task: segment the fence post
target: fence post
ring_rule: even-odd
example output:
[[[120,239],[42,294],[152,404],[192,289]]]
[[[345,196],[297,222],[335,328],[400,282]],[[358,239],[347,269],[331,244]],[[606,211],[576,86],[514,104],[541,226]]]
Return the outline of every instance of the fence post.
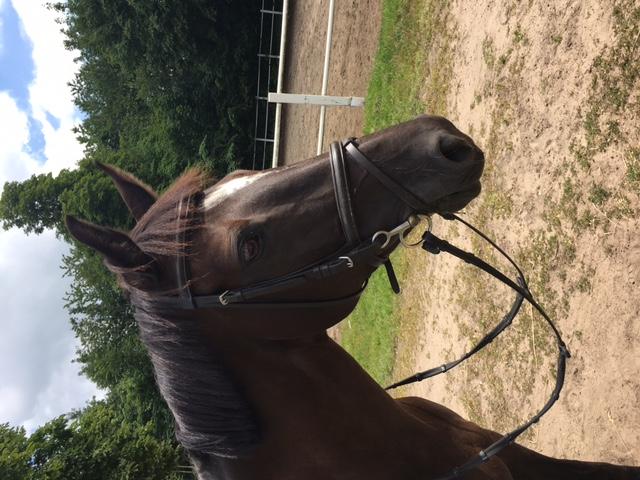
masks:
[[[288,12],[288,0],[283,0],[281,32],[281,36],[279,54],[279,64],[278,68],[277,93],[282,93],[283,78],[284,74],[285,52],[287,26]],[[280,142],[281,114],[282,104],[277,102],[276,106],[274,130],[274,139],[272,155],[272,168],[278,167],[278,158]]]
[[[325,50],[325,56],[323,68],[323,73],[321,95],[327,95],[329,62],[331,49],[334,14],[334,6],[335,8],[334,0],[330,0]],[[319,129],[316,154],[320,155],[322,151],[322,146],[324,134],[324,127],[326,110],[326,106],[322,105],[320,108],[320,112]]]

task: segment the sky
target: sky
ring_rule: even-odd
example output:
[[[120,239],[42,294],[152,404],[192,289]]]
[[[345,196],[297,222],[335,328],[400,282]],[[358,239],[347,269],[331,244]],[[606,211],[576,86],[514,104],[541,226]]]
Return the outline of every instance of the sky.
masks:
[[[72,363],[77,345],[62,300],[70,282],[62,276],[61,261],[69,247],[51,232],[27,236],[17,229],[6,231],[0,229],[0,293],[2,301],[0,315],[0,423],[9,423],[14,426],[22,425],[30,432],[54,417],[81,407],[92,397],[102,398],[103,394],[87,379],[79,374],[79,364]],[[47,0],[0,0],[0,187],[7,181],[22,181],[34,174],[50,172],[57,174],[62,168],[73,168],[82,157],[83,150],[71,129],[81,121],[81,112],[75,108],[69,84],[78,67],[73,60],[78,53],[65,50],[56,13],[46,9]]]

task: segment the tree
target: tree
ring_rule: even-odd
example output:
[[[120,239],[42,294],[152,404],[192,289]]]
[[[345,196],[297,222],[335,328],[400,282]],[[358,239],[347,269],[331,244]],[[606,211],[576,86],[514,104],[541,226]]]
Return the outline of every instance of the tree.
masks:
[[[63,170],[57,175],[35,175],[23,182],[6,183],[0,199],[0,220],[5,229],[17,227],[28,233],[40,233],[45,229],[54,229],[58,236],[70,241],[63,220],[64,214],[72,214],[98,224],[129,230],[133,221],[108,177],[93,166],[96,161],[116,165],[130,172],[157,190],[163,190],[190,165],[199,164],[218,176],[250,164],[256,68],[258,10],[253,2],[190,0],[175,2],[143,0],[70,0],[53,6],[62,15],[68,48],[79,50],[80,70],[72,85],[76,104],[86,115],[76,133],[85,146],[85,156],[76,170]],[[156,387],[150,362],[139,340],[132,310],[99,256],[75,243],[63,261],[64,273],[73,279],[65,299],[74,331],[80,342],[77,359],[86,375],[109,392],[106,402],[94,402],[83,411],[54,419],[30,436],[5,424],[1,429],[0,478],[174,478],[176,462],[184,462],[174,438],[172,418]]]
[[[62,205],[60,200],[61,194],[73,186],[78,177],[78,171],[62,170],[57,177],[53,177],[50,173],[41,175],[35,175],[23,182],[9,182],[5,183],[0,202],[0,216],[4,230],[13,227],[21,228],[27,233],[41,233],[46,229],[54,229],[60,232],[62,224]]]
[[[25,429],[21,427],[11,427],[8,423],[0,424],[0,478],[5,479],[20,479],[27,478],[29,471],[29,462],[30,456],[28,450],[28,440],[26,436]]]
[[[6,424],[0,425],[0,474],[2,479],[23,480],[103,480],[154,479],[176,480],[192,477],[183,473],[185,460],[178,447],[171,440],[156,436],[154,421],[142,422],[123,414],[122,404],[110,398],[104,401],[95,401],[81,411],[55,418],[36,430],[31,436],[27,437],[23,428],[14,428]]]
[[[41,233],[46,229],[52,229],[61,237],[68,239],[63,214],[71,213],[91,220],[95,222],[112,225],[121,228],[131,227],[131,219],[111,181],[95,167],[91,161],[83,161],[77,170],[62,170],[55,178],[51,173],[35,175],[22,182],[6,182],[0,200],[0,218],[4,229],[15,227],[21,228],[25,233]]]
[[[257,10],[252,2],[212,2],[208,0],[187,0],[180,2],[151,2],[147,0],[70,0],[54,7],[64,15],[68,47],[80,51],[81,69],[73,84],[77,105],[88,115],[79,132],[89,147],[122,148],[124,136],[136,142],[145,137],[146,126],[160,124],[180,162],[195,160],[200,152],[209,152],[208,162],[218,161],[220,167],[235,167],[248,162],[252,146],[253,109],[256,62],[246,60],[254,56],[257,45]]]

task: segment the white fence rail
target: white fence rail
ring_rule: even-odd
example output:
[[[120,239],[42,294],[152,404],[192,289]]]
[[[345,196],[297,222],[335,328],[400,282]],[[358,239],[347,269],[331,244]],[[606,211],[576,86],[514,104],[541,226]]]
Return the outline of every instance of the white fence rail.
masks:
[[[282,93],[284,70],[284,55],[286,44],[287,21],[288,11],[288,0],[283,0],[282,20],[279,63],[277,88],[276,92],[269,92],[268,101],[276,104],[273,148],[272,167],[277,167],[279,163],[281,116],[281,104],[303,104],[320,106],[320,115],[317,146],[317,154],[321,154],[323,142],[326,107],[344,106],[353,107],[363,107],[365,98],[359,97],[339,97],[327,95],[328,83],[328,77],[333,29],[335,0],[329,0],[329,9],[323,69],[322,87],[320,95]]]
[[[332,106],[362,107],[364,104],[364,97],[345,97],[339,96],[317,95],[296,94],[286,93],[274,93],[270,92],[268,96],[268,101],[272,103],[283,104],[296,104],[315,105],[323,107]]]

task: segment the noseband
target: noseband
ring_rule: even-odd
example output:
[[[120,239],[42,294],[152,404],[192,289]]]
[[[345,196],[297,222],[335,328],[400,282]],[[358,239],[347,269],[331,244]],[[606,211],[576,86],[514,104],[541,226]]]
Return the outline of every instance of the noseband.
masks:
[[[475,347],[458,359],[413,375],[389,386],[388,390],[429,378],[451,370],[489,344],[509,326],[526,300],[538,311],[550,326],[556,338],[559,352],[557,363],[555,388],[546,404],[528,421],[481,451],[467,462],[434,480],[447,480],[456,478],[487,461],[513,442],[547,412],[558,399],[564,383],[566,361],[570,354],[555,325],[530,292],[523,273],[516,263],[497,245],[476,228],[455,214],[439,214],[446,220],[458,220],[486,241],[510,262],[517,272],[517,282],[479,258],[432,234],[430,218],[418,213],[429,213],[429,207],[419,198],[381,170],[359,150],[357,142],[352,138],[344,143],[334,142],[330,149],[330,162],[337,209],[346,244],[335,253],[309,266],[288,274],[244,287],[209,295],[193,295],[190,288],[190,274],[185,254],[177,258],[176,275],[180,292],[180,297],[165,296],[159,299],[160,304],[176,309],[238,309],[309,308],[337,306],[356,302],[366,286],[366,280],[356,292],[340,298],[317,300],[270,300],[273,296],[314,281],[326,280],[361,265],[376,268],[384,263],[393,290],[398,293],[399,287],[388,256],[383,252],[391,241],[398,241],[408,247],[419,246],[433,254],[446,252],[482,270],[511,288],[517,294],[508,313]],[[375,178],[388,190],[415,212],[404,222],[391,230],[376,232],[369,240],[361,240],[354,214],[346,162],[347,158]],[[418,243],[408,244],[404,235],[419,224],[421,218],[429,219],[429,226]],[[188,215],[188,199],[178,205],[178,222],[184,221]],[[179,243],[187,245],[185,229],[179,229]]]

